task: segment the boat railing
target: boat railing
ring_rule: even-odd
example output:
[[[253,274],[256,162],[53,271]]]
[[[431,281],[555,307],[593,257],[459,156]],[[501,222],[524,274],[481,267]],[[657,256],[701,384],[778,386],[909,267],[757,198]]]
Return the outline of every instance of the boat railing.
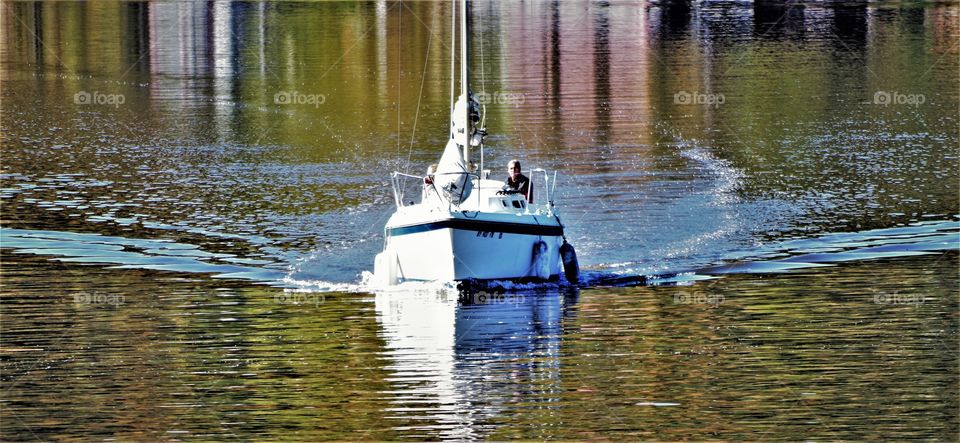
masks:
[[[393,190],[395,203],[398,208],[411,205],[416,202],[404,199],[412,195],[416,195],[417,188],[421,189],[425,186],[429,186],[424,181],[424,177],[410,174],[403,173],[395,170],[391,175],[391,183]],[[421,192],[421,200],[422,198],[422,191]]]
[[[479,181],[479,174],[464,171],[460,172],[456,172],[436,173],[430,176],[420,176],[394,171],[391,176],[391,182],[393,190],[395,203],[398,208],[412,205],[418,203],[410,199],[411,195],[416,195],[416,190],[420,191],[420,202],[424,202],[427,198],[428,194],[434,194],[438,197],[437,202],[441,203],[445,202],[449,205],[450,204],[442,195],[440,191],[434,184],[435,177],[439,175],[467,175],[469,181],[475,178]],[[460,192],[458,200],[462,203],[467,186],[462,186]],[[477,197],[478,205],[480,200],[479,192],[476,192]]]
[[[535,207],[541,207],[551,209],[553,203],[552,198],[553,190],[550,186],[550,182],[551,178],[545,169],[541,168],[534,168],[530,170],[530,183],[527,196],[529,204]],[[542,174],[542,187],[538,185],[539,181],[538,176]],[[554,185],[555,187],[556,172],[554,172]],[[532,193],[532,199],[530,193]]]

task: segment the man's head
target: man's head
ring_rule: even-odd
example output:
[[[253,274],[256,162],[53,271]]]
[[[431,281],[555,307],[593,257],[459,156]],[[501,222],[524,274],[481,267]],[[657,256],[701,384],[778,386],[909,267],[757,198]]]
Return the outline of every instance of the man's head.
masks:
[[[515,179],[521,172],[521,166],[519,160],[515,159],[509,161],[508,166],[508,173],[511,179]]]

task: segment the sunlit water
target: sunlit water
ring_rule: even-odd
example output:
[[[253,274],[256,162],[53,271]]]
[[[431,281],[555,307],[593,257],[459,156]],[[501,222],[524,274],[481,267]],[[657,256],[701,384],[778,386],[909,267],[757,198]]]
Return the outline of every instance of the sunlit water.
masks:
[[[0,58],[2,308],[0,430],[4,439],[589,439],[955,439],[958,432],[958,130],[958,7],[954,5],[830,5],[603,3],[477,1],[474,5],[473,77],[486,99],[489,138],[484,165],[498,175],[510,158],[558,172],[556,201],[585,273],[581,286],[499,284],[507,292],[459,292],[449,283],[370,288],[367,278],[393,203],[387,175],[396,168],[419,174],[441,153],[449,102],[449,4],[435,2],[2,4]],[[277,95],[314,97],[309,104],[277,104]]]

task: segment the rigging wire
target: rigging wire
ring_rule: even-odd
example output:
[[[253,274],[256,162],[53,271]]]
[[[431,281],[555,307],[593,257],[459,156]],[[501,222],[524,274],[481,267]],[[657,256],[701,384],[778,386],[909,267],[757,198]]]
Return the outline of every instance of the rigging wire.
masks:
[[[404,168],[408,168],[410,164],[417,126],[420,108],[427,69],[431,47],[433,33],[431,32],[428,37],[427,48],[424,65],[422,70],[420,90],[418,97],[417,105],[413,127],[413,128],[408,149],[408,156]]]
[[[482,30],[478,39],[479,43],[480,51],[480,56],[481,64],[480,62],[481,85],[481,91],[484,97],[486,97],[485,86],[485,73],[484,60],[483,41]],[[480,22],[480,16],[483,14],[477,14],[476,17],[477,24],[476,29],[482,29]]]
[[[401,94],[400,95],[402,64],[401,54],[402,40],[402,21],[403,9],[402,0],[399,1],[398,28],[397,62],[397,84],[396,88],[397,94],[396,100],[397,118],[398,131],[397,134],[397,168],[400,169],[401,153],[401,140],[400,136],[401,132],[401,114],[400,110]]]

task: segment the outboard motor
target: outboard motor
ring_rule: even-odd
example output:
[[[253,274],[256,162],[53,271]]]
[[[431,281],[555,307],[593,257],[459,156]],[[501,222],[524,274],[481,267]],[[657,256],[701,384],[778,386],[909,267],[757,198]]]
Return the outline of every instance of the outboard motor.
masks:
[[[560,254],[563,264],[565,275],[568,282],[575,285],[579,283],[579,265],[574,247],[565,240],[559,249]]]
[[[533,276],[537,277],[543,280],[549,279],[550,275],[548,251],[548,245],[543,241],[538,241],[533,245],[532,262],[532,270]]]

